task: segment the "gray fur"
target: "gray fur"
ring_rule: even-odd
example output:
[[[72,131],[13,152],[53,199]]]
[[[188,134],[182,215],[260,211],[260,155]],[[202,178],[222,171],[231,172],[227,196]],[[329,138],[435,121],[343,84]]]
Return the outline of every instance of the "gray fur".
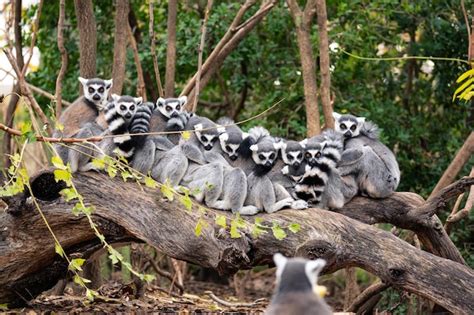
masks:
[[[325,265],[324,261],[320,259],[312,261],[301,258],[286,258],[280,254],[274,254],[274,260],[277,268],[276,272],[277,284],[275,292],[271,301],[265,313],[266,315],[307,314],[330,315],[332,311],[325,301],[314,293],[314,289],[317,284],[317,278],[322,269]]]
[[[340,163],[339,169],[342,176],[353,176],[356,183],[361,194],[369,196],[373,198],[385,198],[392,194],[396,189],[400,181],[400,172],[399,167],[393,152],[378,140],[378,129],[376,125],[370,122],[365,122],[365,118],[357,117],[359,121],[363,120],[365,123],[361,127],[358,135],[345,136],[345,150],[358,150],[362,152],[362,157],[356,161]],[[339,124],[343,116],[333,113],[336,120],[336,126]]]

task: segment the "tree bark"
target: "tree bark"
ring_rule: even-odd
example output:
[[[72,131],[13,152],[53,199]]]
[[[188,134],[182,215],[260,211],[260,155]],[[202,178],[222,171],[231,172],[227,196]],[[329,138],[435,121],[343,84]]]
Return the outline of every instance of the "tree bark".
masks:
[[[76,174],[73,182],[84,198],[87,205],[95,205],[94,219],[99,225],[101,231],[110,242],[141,241],[148,243],[171,257],[216,269],[221,273],[233,273],[240,269],[271,263],[273,253],[280,252],[288,256],[320,257],[328,261],[324,273],[333,272],[344,267],[359,266],[378,276],[393,287],[417,294],[431,300],[456,313],[467,314],[474,312],[474,271],[466,266],[422,251],[397,238],[392,234],[337,213],[320,209],[296,210],[285,210],[272,214],[260,214],[265,226],[271,227],[273,222],[283,227],[294,221],[302,226],[298,233],[288,235],[284,241],[278,241],[270,232],[253,239],[250,228],[241,228],[242,238],[232,239],[227,231],[214,225],[215,214],[225,215],[229,224],[233,216],[230,212],[208,210],[206,215],[201,215],[199,211],[184,211],[178,201],[171,202],[158,198],[155,190],[140,187],[133,182],[123,182],[118,178],[110,179],[105,174],[91,173]],[[65,276],[68,265],[54,252],[54,242],[32,204],[24,196],[19,195],[5,200],[10,207],[0,215],[0,302],[14,306],[24,304],[24,299],[29,299],[55,284],[58,279]],[[101,247],[85,217],[71,215],[72,202],[68,203],[57,193],[63,186],[56,183],[51,172],[46,171],[32,180],[33,195],[42,200],[38,203],[67,254],[79,253],[86,257]],[[390,213],[390,205],[400,208],[413,208],[419,205],[420,197],[411,193],[396,193],[391,197],[381,200],[374,200],[360,197],[348,204],[352,213],[382,208]],[[200,237],[195,237],[194,228],[199,217],[207,224]]]
[[[319,54],[321,78],[320,91],[321,103],[323,111],[325,123],[325,127],[328,128],[334,129],[334,120],[332,116],[333,109],[332,106],[330,92],[331,83],[330,72],[329,45],[327,25],[328,17],[327,19],[326,0],[317,0],[316,3],[319,40]]]
[[[68,57],[66,49],[64,43],[64,33],[65,11],[65,0],[60,0],[60,6],[58,23],[57,30],[57,34],[58,48],[60,52],[61,58],[61,65],[59,73],[56,82],[56,90],[55,94],[56,104],[56,119],[60,119],[59,118],[62,112],[62,82],[64,78],[67,69],[68,63]]]
[[[147,94],[146,92],[144,76],[139,55],[137,43],[134,36],[133,31],[130,25],[127,25],[128,32],[128,36],[132,49],[135,63],[137,72],[137,94],[142,97],[144,102],[148,101],[147,100]]]
[[[149,5],[149,29],[151,49],[151,56],[152,56],[155,75],[156,82],[157,84],[157,88],[159,97],[164,97],[164,93],[162,85],[161,79],[156,52],[156,41],[154,29],[154,0],[150,0]]]
[[[457,175],[465,164],[467,163],[472,156],[474,152],[474,132],[471,132],[469,136],[450,164],[433,190],[429,198],[430,199],[435,195],[443,188],[453,182]]]
[[[93,8],[92,0],[74,0],[75,10],[79,32],[80,73],[80,76],[86,78],[92,78],[96,76],[96,60],[97,38],[96,23]],[[81,93],[82,95],[82,88]]]
[[[124,27],[124,22],[128,24],[129,4],[129,0],[122,0],[120,1],[116,1],[116,6],[114,40],[114,54],[112,75],[113,81],[113,85],[111,91],[112,93],[120,95],[122,94],[123,85],[125,78],[126,59],[128,38],[128,32],[127,27]]]
[[[307,0],[304,11],[301,10],[296,0],[287,0],[287,2],[290,12],[295,24],[298,46],[300,54],[301,63],[303,78],[304,92],[306,111],[307,136],[311,137],[320,133],[321,131],[319,110],[317,97],[318,93],[317,89],[315,61],[310,36],[312,19],[316,10],[316,0]]]
[[[167,41],[166,67],[165,80],[165,97],[173,97],[174,95],[175,76],[176,56],[176,29],[177,7],[177,0],[168,0],[168,7],[167,30],[168,34]]]
[[[23,48],[23,45],[21,29],[21,22],[22,0],[14,0],[14,19],[13,25],[14,35],[15,43],[14,41],[16,56],[16,62],[21,70],[24,66],[24,61],[22,52]],[[19,99],[18,94],[22,93],[18,83],[13,87],[13,94],[11,95],[5,116],[5,125],[12,129],[13,123],[14,113],[17,107]],[[3,144],[4,168],[7,169],[11,165],[9,157],[11,153],[11,136],[9,133],[5,133],[3,140]]]

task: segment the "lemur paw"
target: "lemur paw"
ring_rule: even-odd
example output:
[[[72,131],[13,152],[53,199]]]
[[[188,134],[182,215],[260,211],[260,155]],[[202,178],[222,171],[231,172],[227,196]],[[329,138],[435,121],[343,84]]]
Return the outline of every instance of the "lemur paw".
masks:
[[[292,202],[291,207],[293,209],[301,210],[302,209],[307,209],[308,207],[308,203],[306,201],[302,200],[296,200]]]
[[[257,207],[253,206],[244,206],[237,212],[240,213],[242,215],[254,215],[258,213],[259,211]]]

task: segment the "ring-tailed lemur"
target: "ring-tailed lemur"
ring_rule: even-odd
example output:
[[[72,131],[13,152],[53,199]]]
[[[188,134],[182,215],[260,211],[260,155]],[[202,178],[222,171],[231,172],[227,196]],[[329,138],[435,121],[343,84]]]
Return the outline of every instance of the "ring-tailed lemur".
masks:
[[[345,161],[338,166],[342,176],[353,176],[362,195],[366,195],[375,198],[383,198],[392,194],[398,186],[400,179],[400,172],[399,167],[393,152],[378,140],[378,127],[371,122],[367,122],[364,117],[357,117],[350,115],[342,115],[334,113],[336,131],[344,135],[345,139],[345,150],[349,153],[354,150],[364,151],[361,157],[353,161],[349,160]]]
[[[63,131],[55,130],[53,134],[53,138],[64,138],[75,137],[81,129],[85,134],[98,135],[93,133],[97,131],[94,125],[87,126],[92,128],[89,132],[85,132],[84,126],[90,123],[94,123],[102,110],[103,109],[108,98],[108,94],[112,86],[112,79],[108,80],[105,80],[97,78],[87,79],[79,77],[79,81],[81,82],[84,94],[72,103],[61,115],[58,121],[63,127]],[[54,144],[53,146],[65,164],[67,163],[69,149],[65,146],[60,144]],[[103,128],[107,128],[104,124]]]
[[[265,313],[267,315],[280,315],[293,314],[304,315],[308,314],[328,315],[332,314],[331,309],[322,298],[317,293],[317,280],[320,273],[326,264],[324,260],[320,259],[314,260],[309,260],[301,258],[287,258],[278,253],[273,257],[276,267],[276,289],[272,299]]]
[[[184,108],[187,101],[187,96],[182,96],[178,98],[158,98],[156,105],[157,110],[154,113],[152,117],[150,131],[152,132],[175,131],[179,131],[183,130],[191,114],[184,111]],[[166,136],[172,143],[177,144],[180,138],[180,134],[170,134]]]
[[[277,142],[275,138],[271,137],[266,129],[259,127],[255,127],[249,130],[249,137],[253,143],[249,148],[251,152],[251,157],[253,164],[251,171],[247,178],[248,187],[246,200],[244,206],[254,206],[258,209],[263,210],[268,213],[271,213],[288,207],[289,208],[301,209],[301,205],[296,203],[284,186],[277,182],[272,182],[269,173],[272,169],[277,158],[278,151],[281,147],[281,142]]]

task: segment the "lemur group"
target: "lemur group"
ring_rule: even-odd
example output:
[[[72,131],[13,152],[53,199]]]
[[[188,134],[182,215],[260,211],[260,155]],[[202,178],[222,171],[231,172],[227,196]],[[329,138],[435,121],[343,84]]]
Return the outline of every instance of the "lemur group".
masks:
[[[358,194],[374,198],[384,198],[395,192],[400,180],[400,173],[397,161],[392,151],[379,141],[377,126],[364,118],[334,113],[335,129],[327,129],[319,135],[300,141],[289,140],[273,136],[263,127],[253,127],[246,132],[240,129],[231,119],[224,117],[214,122],[207,118],[185,111],[187,97],[159,99],[155,103],[142,101],[141,97],[109,95],[113,82],[109,80],[79,78],[85,93],[63,112],[59,120],[63,128],[55,131],[54,137],[88,138],[94,136],[106,136],[97,144],[77,144],[72,146],[56,145],[56,150],[65,163],[70,163],[72,172],[84,172],[96,169],[91,159],[105,156],[121,156],[127,160],[130,166],[143,174],[148,174],[158,182],[171,184],[173,188],[185,187],[191,192],[196,200],[211,208],[227,210],[244,215],[253,215],[261,211],[272,213],[286,208],[303,209],[310,207],[337,209],[342,207]]]

